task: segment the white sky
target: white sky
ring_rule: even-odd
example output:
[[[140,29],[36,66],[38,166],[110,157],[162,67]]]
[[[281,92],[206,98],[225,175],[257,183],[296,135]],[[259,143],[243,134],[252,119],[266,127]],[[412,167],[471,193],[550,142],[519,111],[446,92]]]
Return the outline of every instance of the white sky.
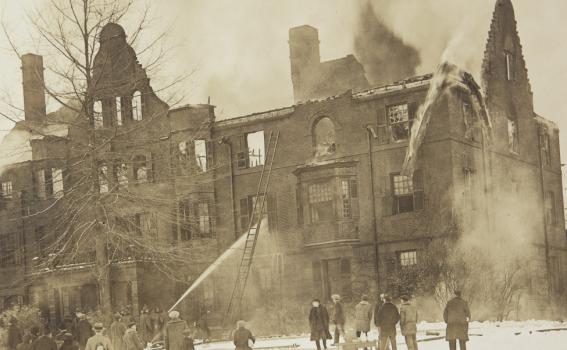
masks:
[[[341,57],[351,53],[359,6],[362,0],[174,0],[160,1],[154,0],[155,27],[167,28],[173,47],[171,63],[166,66],[163,74],[194,71],[184,88],[189,91],[184,103],[204,103],[210,95],[211,102],[217,106],[217,114],[222,118],[250,113],[292,104],[292,91],[289,66],[288,29],[295,25],[309,24],[319,28],[322,60]],[[377,12],[384,18],[385,22],[405,40],[420,50],[423,59],[417,73],[433,72],[445,48],[450,47],[449,56],[458,64],[478,75],[495,0],[373,0]],[[514,0],[518,27],[529,72],[537,112],[559,124],[562,131],[567,132],[567,101],[563,87],[567,78],[567,41],[561,37],[565,32],[564,15],[567,11],[567,0]],[[20,64],[10,48],[3,33],[0,34],[0,112],[9,111],[4,102],[9,98],[15,105],[21,105],[21,89]],[[27,39],[31,30],[25,14],[27,9],[45,5],[46,0],[0,0],[0,16],[24,51],[36,51]],[[0,116],[0,138],[14,124]],[[567,139],[562,136],[562,151],[567,153]],[[154,89],[159,81],[154,78]]]

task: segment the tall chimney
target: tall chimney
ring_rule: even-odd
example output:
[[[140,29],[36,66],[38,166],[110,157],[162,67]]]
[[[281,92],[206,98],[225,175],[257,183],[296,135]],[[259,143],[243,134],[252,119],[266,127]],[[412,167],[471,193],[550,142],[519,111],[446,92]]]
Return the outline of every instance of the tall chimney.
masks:
[[[27,121],[42,122],[46,114],[46,103],[44,89],[44,82],[43,61],[42,56],[29,53],[21,56],[22,66],[23,91],[25,120]]]

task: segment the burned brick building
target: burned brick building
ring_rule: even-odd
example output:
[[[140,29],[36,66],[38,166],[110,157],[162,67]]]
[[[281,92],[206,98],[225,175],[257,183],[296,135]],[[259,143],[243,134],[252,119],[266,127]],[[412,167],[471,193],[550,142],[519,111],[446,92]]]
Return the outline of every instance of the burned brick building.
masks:
[[[535,286],[549,281],[554,293],[562,293],[567,265],[558,128],[536,113],[511,1],[497,1],[484,55],[482,83],[493,125],[493,143],[487,152],[472,113],[470,93],[460,84],[436,101],[412,178],[400,174],[417,111],[432,84],[432,75],[412,77],[389,85],[369,88],[361,65],[350,55],[341,63],[320,63],[316,28],[306,26],[290,29],[291,68],[295,100],[303,102],[284,108],[223,120],[215,120],[214,106],[206,104],[170,108],[154,94],[148,77],[126,42],[123,28],[113,23],[103,29],[98,56],[101,62],[113,62],[94,70],[101,88],[97,94],[95,126],[100,137],[111,134],[99,171],[97,191],[104,193],[103,200],[115,200],[118,208],[110,221],[133,235],[188,248],[191,254],[219,255],[247,231],[256,196],[265,196],[267,224],[263,228],[249,284],[253,290],[299,302],[338,293],[350,299],[388,289],[388,275],[419,264],[427,253],[456,240],[481,214],[497,228],[504,217],[530,218],[529,234],[521,233],[534,252]],[[7,139],[23,130],[30,138],[29,158],[9,165],[1,174],[2,196],[0,239],[0,294],[4,307],[14,302],[35,301],[54,322],[75,308],[97,308],[101,301],[91,269],[98,252],[84,249],[76,262],[37,269],[44,236],[57,237],[58,232],[49,230],[49,222],[58,220],[48,210],[69,192],[81,174],[73,174],[70,161],[82,153],[69,139],[85,137],[80,128],[61,123],[68,116],[62,111],[46,115],[41,88],[41,56],[25,55],[22,59],[27,120],[18,123]],[[176,279],[172,279],[148,259],[122,252],[123,256],[109,257],[112,307],[116,309],[129,304],[135,314],[144,305],[168,308],[206,266],[201,258],[197,267],[191,259],[176,268]],[[237,269],[230,264],[211,276],[181,307],[188,319],[195,319],[204,307],[216,318],[224,315]],[[270,132],[280,132],[271,172],[272,182],[267,193],[258,193],[258,182],[265,164]],[[352,77],[339,85],[331,84],[327,73],[336,69]],[[509,205],[527,198],[534,204],[532,208]],[[304,74],[319,76],[320,87]]]

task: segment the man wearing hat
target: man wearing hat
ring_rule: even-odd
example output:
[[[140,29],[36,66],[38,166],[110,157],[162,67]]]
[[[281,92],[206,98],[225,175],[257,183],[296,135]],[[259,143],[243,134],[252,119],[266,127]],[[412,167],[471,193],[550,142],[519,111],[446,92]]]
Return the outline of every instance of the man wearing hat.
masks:
[[[109,333],[111,341],[115,350],[126,350],[126,345],[124,341],[124,336],[127,329],[126,325],[122,321],[122,317],[120,313],[116,313],[114,316],[114,320],[110,326],[110,331]]]
[[[124,341],[126,346],[126,350],[143,350],[144,346],[137,332],[137,327],[135,322],[130,322],[124,336]]]
[[[79,343],[80,349],[85,349],[88,339],[94,335],[93,329],[91,324],[87,319],[85,314],[78,312],[77,316],[79,320],[77,324],[77,338]]]
[[[335,326],[334,335],[334,344],[332,345],[337,345],[340,341],[340,334],[342,334],[346,342],[346,335],[344,330],[346,319],[341,301],[340,295],[336,294],[331,296],[333,301],[333,305],[332,320]]]
[[[57,350],[57,345],[55,341],[51,336],[51,330],[49,326],[45,326],[43,330],[43,334],[36,339],[32,344],[31,348],[35,350]]]
[[[68,332],[64,332],[61,337],[63,341],[63,342],[60,347],[59,350],[79,350],[79,346],[74,342],[74,338],[72,334]]]
[[[447,324],[446,331],[446,339],[449,343],[450,350],[456,350],[457,339],[459,342],[459,346],[461,350],[466,350],[466,343],[469,339],[468,334],[468,323],[471,316],[468,304],[462,297],[461,291],[457,290],[454,292],[455,297],[448,302],[444,311],[444,320]]]
[[[165,348],[168,350],[183,350],[183,330],[189,327],[188,326],[187,323],[179,318],[179,311],[171,311],[168,315],[170,319],[165,327],[164,337],[165,343]]]
[[[187,328],[183,331],[184,340],[183,338],[183,350],[195,350],[194,344],[193,333],[194,333],[191,329]]]
[[[95,322],[93,329],[95,334],[89,338],[86,344],[85,350],[114,350],[111,342],[109,338],[102,334],[104,329],[103,324],[99,322]]]
[[[255,338],[252,334],[251,331],[246,328],[246,322],[242,320],[237,322],[237,328],[235,332],[234,331],[233,341],[236,350],[251,350],[249,342],[255,343]]]
[[[370,329],[370,324],[372,317],[372,308],[368,300],[368,295],[363,295],[360,302],[355,306],[355,321],[356,335],[359,339],[363,333],[367,336]]]

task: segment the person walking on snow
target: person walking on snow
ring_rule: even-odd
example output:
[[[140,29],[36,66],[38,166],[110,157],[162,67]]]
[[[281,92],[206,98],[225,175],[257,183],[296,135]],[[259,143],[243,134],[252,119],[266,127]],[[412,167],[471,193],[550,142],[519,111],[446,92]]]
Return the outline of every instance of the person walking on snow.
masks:
[[[355,306],[355,322],[356,334],[357,338],[361,338],[363,332],[367,337],[370,330],[370,324],[372,317],[372,308],[368,300],[368,295],[363,295],[360,302]]]
[[[448,302],[445,308],[443,317],[446,324],[447,324],[446,331],[446,339],[449,343],[450,350],[456,350],[456,345],[458,339],[460,350],[466,350],[466,343],[469,339],[468,334],[468,323],[471,316],[468,304],[462,297],[462,292],[458,290],[454,292],[455,297]]]
[[[234,332],[233,341],[235,346],[235,350],[251,350],[249,342],[255,343],[255,338],[252,334],[250,330],[245,327],[246,325],[245,321],[240,320],[242,321],[238,321],[236,331]]]
[[[179,318],[179,311],[172,311],[168,314],[170,319],[165,327],[164,333],[165,347],[168,350],[183,350],[183,331],[188,327],[187,323]]]
[[[397,350],[396,337],[396,324],[400,321],[400,316],[397,307],[393,304],[391,299],[389,296],[385,296],[384,303],[380,309],[376,317],[376,321],[380,330],[379,340],[380,350],[386,350],[389,340],[392,350]]]
[[[331,316],[332,321],[335,326],[334,335],[334,341],[333,345],[337,345],[340,341],[340,335],[342,334],[346,342],[346,338],[345,327],[346,319],[341,301],[340,295],[334,293],[331,297],[334,303],[332,317]]]
[[[320,350],[321,346],[320,341],[322,341],[324,349],[328,349],[326,343],[327,339],[333,339],[329,331],[329,316],[326,308],[320,303],[319,299],[314,299],[312,302],[312,306],[309,315],[309,321],[311,333],[310,340],[315,342],[317,349]]]
[[[402,335],[405,337],[406,344],[409,350],[418,350],[417,340],[416,339],[417,327],[418,313],[417,308],[413,305],[408,296],[401,296],[402,304],[400,310],[400,323]]]

